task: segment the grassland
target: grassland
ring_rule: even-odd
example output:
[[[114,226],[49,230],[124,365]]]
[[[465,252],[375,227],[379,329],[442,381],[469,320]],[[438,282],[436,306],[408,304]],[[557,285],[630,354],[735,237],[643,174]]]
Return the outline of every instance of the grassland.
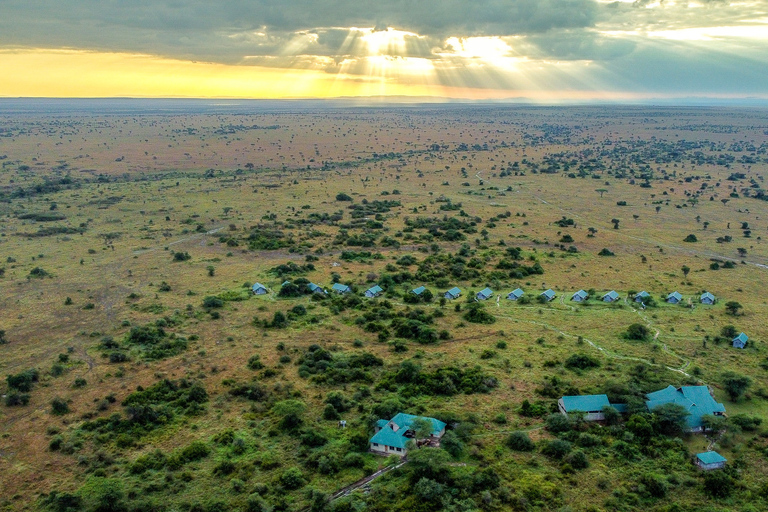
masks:
[[[576,425],[558,434],[546,420],[558,396],[571,393],[608,393],[612,399],[633,399],[671,384],[708,384],[730,414],[768,419],[766,296],[768,205],[762,193],[768,162],[768,111],[720,109],[442,107],[310,110],[287,107],[279,111],[90,113],[61,111],[43,115],[0,110],[0,200],[1,322],[0,373],[11,377],[32,369],[28,392],[2,384],[2,393],[20,403],[0,406],[0,505],[6,510],[118,510],[415,510],[759,510],[768,506],[765,425],[743,428],[730,422],[713,446],[730,460],[728,496],[710,496],[710,484],[689,461],[710,442],[702,436],[655,436],[645,440],[633,428]],[[327,503],[327,495],[392,462],[365,452],[375,419],[400,410],[442,418],[453,426],[462,448],[453,456],[424,449],[405,466],[372,483],[370,492]],[[329,288],[334,280],[353,286],[353,295],[280,297],[281,282],[305,279]],[[482,385],[454,390],[433,383],[430,374],[445,368],[482,374]],[[495,323],[469,322],[473,293],[488,286],[502,296],[481,304]],[[546,451],[559,438],[587,455],[588,468]],[[746,394],[733,402],[726,392],[723,373],[730,371],[751,379]],[[532,299],[549,287],[559,295],[550,303],[516,303],[503,297],[518,286]],[[515,452],[506,445],[510,432],[524,429],[537,444],[532,452]],[[717,339],[727,324],[750,335],[745,351]],[[395,377],[407,360],[420,366],[424,385]],[[437,297],[429,303],[409,304],[408,291],[423,284]],[[634,322],[647,326],[651,334],[644,342],[627,340],[624,333]],[[576,353],[593,358],[600,366],[578,370],[566,363]],[[629,294],[647,290],[658,305],[640,310]],[[384,297],[367,301],[361,293],[375,283],[386,283]],[[460,286],[465,296],[444,304],[437,299],[451,286]],[[595,291],[586,305],[568,300],[579,289]],[[247,292],[255,281],[270,287],[270,294],[256,297]],[[681,305],[665,304],[662,298],[675,289],[685,297]],[[335,415],[326,409],[330,393],[344,395]],[[618,303],[603,304],[598,297],[611,289],[622,295]],[[310,364],[318,349],[328,354],[331,366]],[[714,307],[697,303],[703,290],[717,295]],[[536,414],[521,415],[523,401],[537,405]],[[725,310],[731,300],[743,306],[736,317]],[[348,420],[348,429],[339,429],[336,417]]]

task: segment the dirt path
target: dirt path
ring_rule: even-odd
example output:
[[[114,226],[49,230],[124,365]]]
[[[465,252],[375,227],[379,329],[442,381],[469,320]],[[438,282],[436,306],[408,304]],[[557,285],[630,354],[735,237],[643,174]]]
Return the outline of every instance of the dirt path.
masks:
[[[684,375],[691,376],[684,371],[691,363],[670,350],[665,348],[667,353],[681,360],[683,363],[680,368],[676,368],[661,364],[655,363],[643,358],[630,356],[624,356],[611,351],[586,338],[582,337],[582,340],[587,343],[593,348],[597,350],[607,357],[613,359],[633,361],[641,362],[650,366],[663,368],[680,373]],[[541,326],[554,331],[561,335],[579,339],[579,336],[571,333],[566,332],[555,326],[542,322],[531,320],[526,321],[531,324]],[[520,321],[520,319],[508,316],[500,315],[503,318]]]
[[[401,462],[393,466],[386,467],[343,488],[337,491],[329,497],[328,501],[331,502],[335,500],[348,495],[356,489],[367,487],[370,482],[389,472],[401,467],[407,463],[407,459],[404,458]],[[308,507],[301,512],[305,512],[309,510]]]

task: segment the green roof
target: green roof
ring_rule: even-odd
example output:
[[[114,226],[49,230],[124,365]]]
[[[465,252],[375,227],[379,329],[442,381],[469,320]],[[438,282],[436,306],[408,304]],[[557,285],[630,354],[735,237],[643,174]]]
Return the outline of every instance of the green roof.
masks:
[[[434,418],[417,416],[403,413],[399,413],[389,421],[381,419],[377,421],[377,426],[381,429],[370,439],[370,443],[374,443],[387,446],[404,449],[407,442],[410,438],[404,436],[407,432],[414,421],[418,418],[429,420],[432,424],[433,430],[431,435],[438,435],[447,425],[443,422]]]
[[[710,393],[708,386],[684,386],[678,389],[671,385],[666,388],[658,391],[647,394],[648,399],[646,403],[648,410],[651,411],[660,406],[670,403],[675,403],[685,408],[690,413],[686,420],[690,429],[696,429],[702,427],[702,417],[706,415],[712,415],[725,412],[725,408],[723,404],[716,402]]]
[[[699,459],[702,463],[707,464],[723,463],[727,461],[727,459],[718,453],[713,451],[708,452],[700,453],[695,456]]]
[[[588,293],[582,289],[573,294],[571,300],[575,300],[577,301],[582,300],[586,300],[588,297]]]
[[[460,288],[456,287],[454,287],[445,293],[453,297],[458,297],[461,293],[461,292]]]
[[[426,290],[425,286],[421,286],[417,288],[412,290],[412,293],[416,295],[420,295]]]
[[[603,407],[611,405],[606,394],[602,394],[600,395],[565,396],[564,395],[561,399],[566,412],[571,412],[575,411],[588,412],[601,411]]]
[[[486,288],[477,293],[477,297],[486,299],[491,297],[493,293],[493,292],[490,288],[486,287]]]

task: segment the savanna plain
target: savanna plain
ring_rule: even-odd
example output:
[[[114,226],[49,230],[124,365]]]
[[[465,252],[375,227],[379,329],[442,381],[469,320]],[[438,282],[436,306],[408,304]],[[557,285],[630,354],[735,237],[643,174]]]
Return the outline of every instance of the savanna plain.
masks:
[[[768,234],[768,110],[752,108],[460,105],[353,107],[296,102],[33,102],[2,100],[0,120],[0,509],[64,511],[551,511],[756,511],[768,509],[768,249],[761,237]],[[448,426],[438,446],[410,447],[406,459],[370,453],[376,423],[402,412],[439,419]],[[684,411],[670,407],[649,412],[644,395],[670,386],[706,385],[727,414],[707,417],[705,433],[686,433]],[[560,396],[604,394],[627,409],[598,422],[557,412]],[[695,454],[714,449],[728,460],[724,469],[704,472],[694,464]],[[742,331],[750,339],[742,350],[731,342]],[[570,299],[581,289],[590,297],[581,303]],[[712,305],[700,303],[705,291],[717,298]],[[683,297],[677,305],[666,301],[672,291]],[[506,297],[519,287],[525,293],[516,301]],[[619,295],[615,303],[601,300],[611,290]],[[556,296],[550,302],[539,294],[550,288]],[[376,298],[364,294],[376,285],[382,290]]]

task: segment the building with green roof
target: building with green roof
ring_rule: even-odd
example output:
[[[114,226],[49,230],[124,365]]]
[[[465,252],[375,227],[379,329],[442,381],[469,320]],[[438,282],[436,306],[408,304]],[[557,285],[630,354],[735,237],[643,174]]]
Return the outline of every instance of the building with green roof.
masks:
[[[704,428],[702,418],[706,415],[722,416],[726,412],[723,404],[716,402],[707,386],[684,386],[677,388],[671,385],[664,389],[647,394],[646,406],[650,412],[663,405],[671,403],[679,405],[686,409],[690,415],[686,418],[688,432],[703,432]]]
[[[442,437],[445,432],[446,424],[439,420],[433,418],[418,416],[403,413],[399,413],[390,420],[379,419],[377,422],[374,435],[370,440],[370,450],[375,453],[388,455],[393,454],[405,456],[407,442],[412,439],[416,441],[414,431],[410,428],[416,419],[422,419],[431,422],[432,426],[432,430],[429,437],[429,441],[438,440]]]
[[[558,400],[558,409],[562,414],[567,415],[575,413],[584,413],[584,419],[587,421],[601,421],[605,419],[604,409],[607,407],[613,407],[619,412],[626,412],[626,405],[622,404],[611,404],[606,394],[598,395],[564,396]]]
[[[696,454],[695,462],[698,467],[704,470],[720,469],[724,467],[727,461],[727,459],[718,453],[713,451],[707,452]]]

